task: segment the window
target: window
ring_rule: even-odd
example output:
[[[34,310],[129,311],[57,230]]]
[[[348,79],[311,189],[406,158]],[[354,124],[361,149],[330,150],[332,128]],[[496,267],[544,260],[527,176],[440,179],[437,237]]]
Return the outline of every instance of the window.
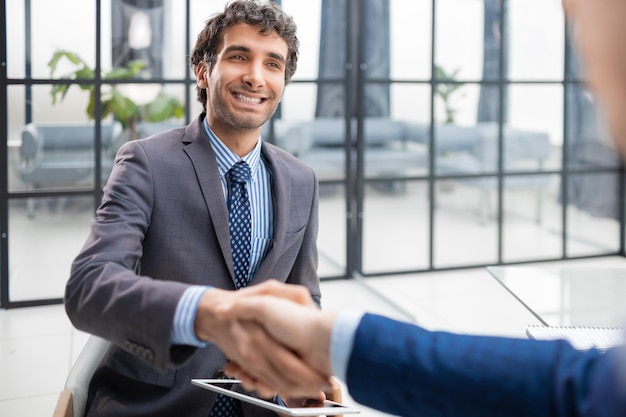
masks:
[[[394,274],[531,261],[622,254],[623,175],[601,115],[583,84],[584,72],[568,42],[560,0],[413,0],[313,1],[282,0],[282,6],[297,21],[301,45],[298,69],[273,120],[263,130],[264,139],[279,145],[312,166],[320,179],[319,273],[322,279]],[[71,261],[81,247],[119,143],[152,131],[186,123],[200,114],[194,78],[187,64],[188,54],[205,19],[225,5],[222,0],[100,0],[20,0],[5,5],[6,46],[1,59],[8,64],[1,80],[6,122],[2,135],[3,179],[0,210],[1,248],[0,293],[3,308],[60,302]],[[103,111],[113,88],[141,107],[163,96],[176,100],[182,113],[172,112],[159,122],[121,119]],[[44,170],[37,138],[43,132],[51,137],[58,126],[77,135],[72,150],[52,148],[45,154],[51,170]],[[128,78],[113,82],[105,77],[115,66],[128,67],[134,59],[144,64]],[[93,73],[83,72],[66,58],[75,53]],[[68,85],[67,94],[53,102],[51,92]],[[67,81],[60,78],[78,70],[81,77]],[[48,62],[61,51],[53,74]],[[90,107],[90,92],[101,99]],[[73,11],[59,16],[58,9]]]

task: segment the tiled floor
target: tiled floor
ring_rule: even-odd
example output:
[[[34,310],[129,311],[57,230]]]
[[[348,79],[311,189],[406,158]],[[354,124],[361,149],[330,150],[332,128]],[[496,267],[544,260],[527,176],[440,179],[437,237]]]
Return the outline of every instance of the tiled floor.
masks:
[[[460,332],[524,337],[525,324],[536,323],[536,319],[484,270],[480,268],[450,272],[436,272],[412,276],[369,278],[364,280],[323,282],[323,308],[330,310],[340,308],[360,309],[391,316],[403,320],[413,321],[427,328]],[[72,328],[61,305],[10,310],[0,310],[0,416],[22,417],[50,416],[68,371],[88,336]],[[621,258],[603,258],[585,261],[568,261],[568,265],[582,264],[603,265],[626,265],[626,260]],[[365,417],[380,416],[373,410],[364,408],[361,415]],[[347,392],[345,402],[354,403]]]

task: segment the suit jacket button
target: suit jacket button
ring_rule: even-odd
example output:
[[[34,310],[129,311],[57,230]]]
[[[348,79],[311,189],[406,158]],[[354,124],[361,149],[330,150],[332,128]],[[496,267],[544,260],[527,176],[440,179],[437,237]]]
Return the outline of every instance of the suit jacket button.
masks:
[[[145,359],[151,362],[154,360],[154,355],[151,349],[146,348],[144,354]]]

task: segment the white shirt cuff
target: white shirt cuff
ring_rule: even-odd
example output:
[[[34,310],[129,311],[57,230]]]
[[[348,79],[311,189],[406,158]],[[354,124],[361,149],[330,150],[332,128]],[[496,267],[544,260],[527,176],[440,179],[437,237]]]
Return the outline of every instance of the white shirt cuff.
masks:
[[[338,313],[332,330],[330,346],[330,353],[331,365],[334,375],[345,383],[347,375],[347,369],[354,342],[355,332],[365,312],[357,311],[343,310]]]

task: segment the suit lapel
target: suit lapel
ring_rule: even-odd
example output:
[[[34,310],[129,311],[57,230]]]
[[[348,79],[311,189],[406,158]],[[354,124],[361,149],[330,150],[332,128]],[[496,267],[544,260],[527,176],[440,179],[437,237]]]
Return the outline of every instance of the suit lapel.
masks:
[[[191,161],[207,207],[214,225],[214,230],[233,282],[235,282],[228,224],[229,219],[228,210],[224,201],[223,192],[215,155],[211,146],[202,128],[202,119],[199,118],[187,128],[183,141],[188,144],[183,149]],[[263,143],[262,152],[271,167],[273,184],[275,227],[272,247],[261,264],[250,284],[258,283],[267,279],[279,256],[282,252],[289,221],[291,208],[291,179],[289,170],[282,159],[267,144]]]
[[[272,169],[273,192],[274,198],[274,221],[275,227],[272,247],[261,264],[251,283],[257,283],[266,280],[281,253],[285,240],[291,208],[291,179],[289,170],[282,159],[264,142],[262,146],[262,151]]]
[[[223,194],[216,157],[202,128],[202,116],[190,124],[185,133],[183,140],[187,144],[183,149],[190,159],[194,169],[206,205],[208,209],[221,250],[234,284],[234,276],[229,230],[229,217]]]

